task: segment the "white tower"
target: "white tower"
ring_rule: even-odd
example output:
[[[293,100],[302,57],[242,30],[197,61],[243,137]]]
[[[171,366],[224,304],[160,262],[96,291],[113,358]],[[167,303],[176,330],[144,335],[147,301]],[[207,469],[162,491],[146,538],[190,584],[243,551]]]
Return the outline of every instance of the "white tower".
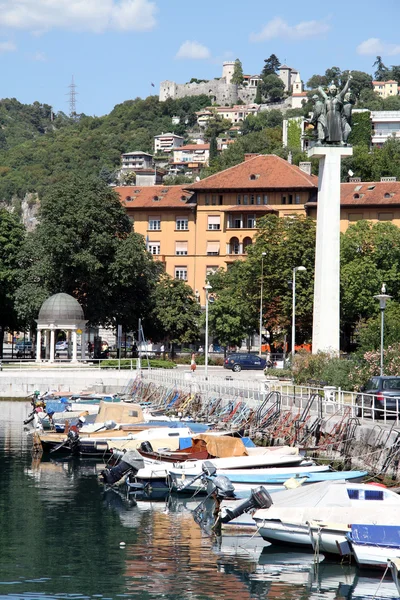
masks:
[[[234,70],[235,62],[233,61],[223,61],[222,77],[225,78],[227,84],[230,84],[231,82]]]
[[[300,77],[300,73],[298,72],[297,71],[293,84],[293,93],[295,94],[303,92],[303,85]]]

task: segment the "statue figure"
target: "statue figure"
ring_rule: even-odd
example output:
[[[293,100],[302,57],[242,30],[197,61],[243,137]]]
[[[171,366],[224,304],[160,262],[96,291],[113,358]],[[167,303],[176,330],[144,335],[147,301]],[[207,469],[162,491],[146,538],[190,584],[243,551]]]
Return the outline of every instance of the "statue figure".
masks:
[[[312,116],[311,123],[314,127],[315,137],[319,140],[325,140],[326,136],[326,122],[324,104],[321,100],[319,96],[315,94],[312,98],[314,105]]]
[[[344,97],[349,88],[351,77],[351,73],[342,91],[338,92],[336,85],[332,83],[328,88],[328,93],[326,93],[321,86],[318,90],[325,100],[324,105],[324,111],[326,123],[325,137],[323,139],[318,133],[318,142],[324,144],[344,144],[342,128],[343,102]],[[348,131],[347,138],[349,133]]]
[[[350,89],[344,96],[344,103],[342,113],[342,134],[343,142],[347,145],[348,138],[351,132],[352,127],[352,107],[354,103]]]

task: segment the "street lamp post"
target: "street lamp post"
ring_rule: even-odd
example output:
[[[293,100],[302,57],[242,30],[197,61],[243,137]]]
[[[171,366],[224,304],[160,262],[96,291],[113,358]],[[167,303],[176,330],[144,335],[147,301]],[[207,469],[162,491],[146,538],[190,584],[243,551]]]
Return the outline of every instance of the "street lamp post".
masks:
[[[209,346],[208,342],[209,338],[208,331],[209,309],[209,293],[212,289],[212,287],[207,281],[204,287],[205,292],[206,296],[206,311],[205,334],[205,376],[207,379],[208,375],[208,362]]]
[[[384,283],[381,289],[381,293],[373,297],[379,301],[380,305],[381,319],[381,325],[380,338],[381,336],[380,345],[380,376],[383,376],[383,360],[384,338],[384,313],[386,306],[387,300],[391,299],[391,296],[386,294],[386,287]]]
[[[261,278],[260,295],[260,299],[259,322],[259,355],[261,358],[262,352],[262,324],[263,310],[262,312],[263,304],[263,271],[264,257],[266,256],[266,252],[262,252],[261,257]]]
[[[295,325],[296,295],[296,271],[306,271],[306,268],[303,266],[293,267],[292,290],[292,347],[291,351],[292,357],[292,362],[295,355]]]

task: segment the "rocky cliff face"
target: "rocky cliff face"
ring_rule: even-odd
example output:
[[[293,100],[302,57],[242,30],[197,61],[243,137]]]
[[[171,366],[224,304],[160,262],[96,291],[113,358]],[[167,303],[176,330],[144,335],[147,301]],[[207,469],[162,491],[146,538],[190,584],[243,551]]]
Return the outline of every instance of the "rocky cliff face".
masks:
[[[21,219],[27,231],[33,231],[38,223],[38,219],[37,217],[40,205],[39,197],[37,193],[27,193],[21,203]]]

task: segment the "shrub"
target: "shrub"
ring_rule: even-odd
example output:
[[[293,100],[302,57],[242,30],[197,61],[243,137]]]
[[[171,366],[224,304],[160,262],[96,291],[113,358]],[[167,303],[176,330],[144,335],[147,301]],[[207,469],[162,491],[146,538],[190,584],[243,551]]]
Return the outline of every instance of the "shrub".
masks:
[[[101,361],[100,366],[102,368],[114,368],[119,369],[119,365],[121,369],[130,369],[132,364],[132,368],[136,368],[136,359],[121,359],[120,364],[117,359],[109,359]],[[150,368],[160,368],[171,369],[176,367],[176,364],[174,362],[160,359],[150,359]],[[148,363],[146,359],[142,360],[142,368],[147,368]]]
[[[293,375],[292,370],[288,368],[280,369],[273,368],[269,368],[264,371],[264,372],[267,377],[271,376],[280,378],[281,379],[283,378],[288,379],[292,379]]]
[[[296,384],[307,384],[312,383],[316,385],[329,385],[341,388],[345,390],[352,390],[355,384],[352,374],[356,366],[353,361],[343,359],[329,353],[320,352],[316,354],[312,354],[304,352],[300,352],[295,356],[293,366],[293,377]]]

